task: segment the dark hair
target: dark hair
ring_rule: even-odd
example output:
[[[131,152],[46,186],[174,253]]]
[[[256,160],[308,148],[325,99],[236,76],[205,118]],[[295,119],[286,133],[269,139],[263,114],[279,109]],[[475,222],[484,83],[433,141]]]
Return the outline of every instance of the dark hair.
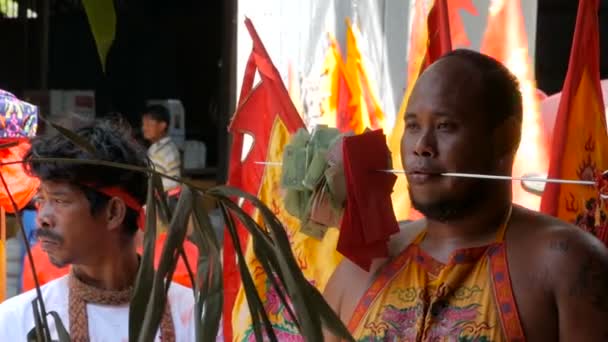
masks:
[[[148,167],[149,163],[145,151],[132,137],[130,127],[123,121],[114,121],[98,119],[87,122],[78,121],[78,128],[74,128],[73,132],[88,142],[95,150],[95,156],[84,150],[59,133],[49,137],[42,136],[34,139],[29,152],[25,156],[25,167],[28,172],[44,181],[66,181],[81,188],[91,205],[91,213],[96,214],[107,205],[110,198],[106,195],[94,190],[95,187],[119,187],[132,196],[141,204],[145,203],[147,192],[147,177],[144,173],[105,166],[64,162],[42,162],[33,160],[33,158],[61,158],[99,160],[108,161],[144,167]],[[125,232],[132,236],[137,230],[138,213],[134,209],[128,208],[124,222]]]
[[[156,121],[166,123],[168,130],[168,128],[170,124],[170,114],[168,110],[165,106],[161,105],[152,105],[148,107],[147,107],[143,113],[143,117],[148,117]]]
[[[509,118],[514,117],[521,124],[523,117],[523,111],[522,96],[517,78],[510,72],[508,68],[494,58],[475,51],[464,49],[457,49],[439,58],[439,60],[450,58],[459,58],[467,62],[478,71],[481,78],[481,93],[479,98],[482,101],[485,112],[489,114],[491,129],[497,128]],[[515,137],[517,143],[519,143],[521,132]]]

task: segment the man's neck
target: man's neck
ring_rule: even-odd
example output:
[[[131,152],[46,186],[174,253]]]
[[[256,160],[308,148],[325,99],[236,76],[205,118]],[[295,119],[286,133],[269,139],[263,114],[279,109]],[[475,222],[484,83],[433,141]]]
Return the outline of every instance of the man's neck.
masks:
[[[83,282],[87,284],[101,289],[110,290],[123,290],[133,286],[139,265],[139,258],[135,249],[134,242],[130,241],[125,245],[119,247],[114,250],[105,250],[104,254],[91,263],[86,265],[80,264],[73,264],[73,273]]]
[[[490,200],[485,203],[473,213],[464,217],[444,222],[431,219],[427,219],[426,234],[426,242],[438,247],[453,248],[457,248],[468,247],[484,243],[495,238],[498,230],[505,221],[512,205],[510,196],[509,198],[497,199]]]

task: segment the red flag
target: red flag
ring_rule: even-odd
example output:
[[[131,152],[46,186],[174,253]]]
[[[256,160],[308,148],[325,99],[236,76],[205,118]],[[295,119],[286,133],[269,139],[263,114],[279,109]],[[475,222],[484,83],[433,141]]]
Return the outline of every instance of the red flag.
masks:
[[[389,140],[389,148],[392,154],[393,167],[397,169],[403,168],[401,161],[400,147],[404,129],[404,115],[410,93],[417,78],[426,68],[440,57],[452,50],[452,45],[450,31],[450,17],[447,0],[435,0],[431,9],[424,8],[426,1],[416,1],[414,21],[412,28],[411,40],[408,58],[408,85]],[[410,208],[409,197],[406,188],[407,181],[404,175],[398,175],[392,196],[393,205],[395,209],[398,220],[410,219],[414,220],[423,217],[420,213]],[[466,1],[459,1],[454,7],[466,5]]]
[[[427,24],[428,28],[428,46],[423,66],[420,73],[443,55],[451,51],[452,49],[452,45],[450,33],[450,26],[448,6],[447,0],[436,0],[433,7],[429,13]]]
[[[578,13],[568,69],[554,128],[548,177],[553,178],[581,179],[595,181],[599,174],[608,168],[608,137],[600,83],[599,40],[599,21],[598,16],[599,0],[579,1]],[[541,202],[541,211],[573,223],[601,238],[605,236],[607,228],[606,219],[606,204],[599,198],[598,190],[588,186],[548,183],[544,191]]]
[[[253,40],[253,46],[244,75],[238,106],[229,128],[233,138],[230,155],[228,185],[237,187],[252,194],[257,195],[262,181],[264,166],[254,162],[266,160],[271,132],[276,119],[280,119],[290,133],[294,133],[299,128],[304,127],[304,123],[293,104],[277,70],[273,64],[251,21],[247,17],[245,24]],[[240,285],[240,276],[236,267],[235,251],[229,233],[225,231],[224,258],[224,285],[225,289],[224,310],[224,338],[228,341],[232,340],[232,311],[237,293]],[[245,160],[241,160],[245,133],[252,135],[254,140],[252,147]],[[247,235],[244,228],[239,227],[239,237],[241,241],[241,247],[245,245]],[[253,84],[256,69],[259,73],[261,81],[254,89]],[[253,209],[251,205],[245,204],[243,209],[252,214]]]
[[[461,10],[467,11],[470,15],[477,16],[478,14],[477,10],[472,1],[473,0],[451,0],[448,7],[450,32],[452,46],[470,46],[471,44],[467,34],[464,27],[461,15],[459,12]]]

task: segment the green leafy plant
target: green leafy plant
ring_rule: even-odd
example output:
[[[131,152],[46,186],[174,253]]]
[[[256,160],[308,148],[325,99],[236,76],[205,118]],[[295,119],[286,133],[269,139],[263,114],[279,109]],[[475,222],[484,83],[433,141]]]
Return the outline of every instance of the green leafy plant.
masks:
[[[114,167],[145,173],[149,176],[143,253],[130,305],[129,320],[129,340],[133,342],[151,341],[158,330],[167,298],[167,294],[178,259],[183,258],[192,279],[195,302],[195,332],[197,341],[214,341],[220,328],[223,300],[221,248],[202,201],[206,197],[213,199],[219,207],[237,253],[239,269],[252,319],[254,335],[257,341],[278,341],[260,296],[247,266],[236,228],[238,221],[249,231],[253,244],[254,252],[283,304],[288,310],[306,341],[323,341],[323,327],[347,341],[355,341],[342,322],[325,301],[317,289],[306,280],[294,257],[283,225],[267,206],[254,196],[233,187],[220,186],[205,190],[188,179],[170,177],[152,169],[100,160],[89,160],[58,158],[35,158],[36,162],[89,164]],[[51,316],[55,321],[60,342],[71,341],[67,331],[56,312],[46,312],[30,250],[26,243],[27,257],[32,267],[37,296],[32,304],[36,325],[27,335],[27,341],[52,342],[47,317]],[[192,241],[198,247],[199,257],[194,273],[186,258],[182,246],[186,237],[187,223],[191,216],[193,224]],[[182,184],[182,190],[175,211],[171,212],[162,188],[161,177],[172,179]],[[169,227],[157,270],[154,267],[155,243],[157,230],[157,216],[169,220]],[[95,155],[94,150],[90,144],[75,133],[54,123],[55,128],[74,144]],[[262,216],[263,222],[259,224],[237,204],[241,199],[250,202]],[[19,219],[21,232],[25,242],[25,230]],[[8,194],[8,188],[1,173],[0,178]]]

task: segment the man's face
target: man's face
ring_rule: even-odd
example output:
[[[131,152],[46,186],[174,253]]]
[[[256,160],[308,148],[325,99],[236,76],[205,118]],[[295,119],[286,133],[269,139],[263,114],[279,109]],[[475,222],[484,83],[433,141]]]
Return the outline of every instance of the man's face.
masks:
[[[402,161],[407,173],[410,197],[415,207],[429,218],[444,220],[454,219],[466,214],[485,198],[490,183],[478,180],[441,176],[444,172],[492,173],[495,163],[487,118],[492,113],[482,113],[479,95],[480,84],[478,75],[469,65],[457,58],[448,58],[432,66],[420,77],[409,99],[405,120],[405,130],[401,145]]]
[[[109,237],[103,214],[92,215],[89,201],[82,190],[66,182],[48,181],[42,181],[38,201],[37,229],[36,234],[41,247],[49,256],[51,263],[61,268],[69,264],[87,264],[94,261],[95,257],[103,248],[103,242]]]
[[[145,114],[142,119],[142,129],[143,135],[145,139],[151,142],[155,142],[160,139],[165,135],[167,127],[166,123],[161,121],[156,120]]]

